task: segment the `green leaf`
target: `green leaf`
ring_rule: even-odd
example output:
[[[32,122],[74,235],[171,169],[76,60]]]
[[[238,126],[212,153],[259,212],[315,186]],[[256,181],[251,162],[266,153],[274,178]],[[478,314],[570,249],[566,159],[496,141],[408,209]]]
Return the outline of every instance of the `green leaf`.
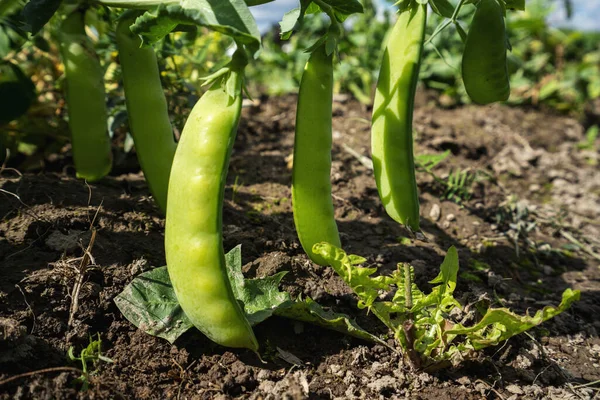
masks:
[[[125,318],[141,330],[151,335],[161,337],[172,343],[187,330],[194,326],[184,313],[177,300],[169,278],[166,266],[145,272],[136,277],[114,300],[117,306]]]
[[[9,62],[4,63],[0,63],[0,125],[17,118],[26,113],[31,104],[35,100],[36,94],[35,87],[33,83],[23,72],[19,67]]]
[[[552,318],[571,307],[573,302],[580,300],[580,291],[571,289],[567,289],[563,292],[561,304],[558,307],[548,306],[539,311],[532,317],[528,315],[521,316],[515,314],[506,308],[494,309],[489,309],[480,321],[472,327],[465,327],[459,324],[455,325],[452,330],[448,330],[444,333],[451,339],[457,335],[465,335],[472,344],[473,348],[476,350],[497,344],[509,338],[532,328]]]
[[[245,313],[251,325],[255,325],[269,318],[278,307],[291,300],[288,293],[279,291],[278,287],[282,279],[287,272],[280,272],[274,275],[263,278],[251,279],[245,279],[242,272],[241,253],[241,245],[238,245],[229,252],[226,256],[226,262],[229,279],[236,299],[243,303]]]
[[[434,12],[446,18],[451,18],[453,15],[455,7],[447,0],[430,0],[429,4]]]
[[[415,161],[416,165],[421,167],[429,172],[446,159],[451,154],[451,150],[447,150],[443,153],[437,154],[421,154],[415,156]]]
[[[444,260],[440,268],[440,272],[436,278],[428,283],[439,284],[433,288],[430,294],[417,301],[411,311],[415,313],[426,307],[435,306],[439,309],[448,312],[454,307],[460,307],[459,303],[454,299],[453,295],[456,285],[459,267],[458,254],[456,249],[453,245],[448,251]]]
[[[304,301],[300,300],[296,302],[290,303],[288,307],[283,307],[279,308],[275,311],[275,315],[282,317],[309,323],[356,337],[367,341],[379,343],[387,346],[387,344],[376,336],[368,332],[362,328],[353,320],[345,314],[339,313],[324,309],[308,296]]]
[[[328,243],[318,243],[313,246],[313,252],[321,256],[350,287],[356,293],[359,298],[358,308],[370,307],[378,296],[380,290],[390,291],[389,287],[390,279],[382,276],[370,278],[377,270],[376,268],[370,268],[356,267],[356,265],[364,263],[367,259],[354,255],[347,255],[343,250]]]
[[[325,3],[332,7],[336,12],[341,14],[345,16],[348,16],[355,13],[362,13],[363,9],[362,5],[359,1],[355,0],[321,0]]]
[[[238,245],[225,255],[228,274],[235,297],[242,303],[248,320],[253,326],[265,320],[274,314],[280,316],[314,324],[366,340],[383,343],[380,339],[368,333],[346,315],[324,310],[319,304],[308,298],[306,300],[292,301],[288,293],[279,291],[278,287],[286,272],[281,272],[265,278],[244,279],[242,272],[241,253],[241,246]],[[172,343],[187,330],[193,327],[178,303],[168,275],[167,267],[161,267],[139,274],[114,300],[117,306],[126,318],[138,328],[151,335],[161,337]]]
[[[506,8],[510,10],[518,10],[522,11],[525,10],[525,0],[504,0],[506,5]]]
[[[180,24],[187,25],[199,25],[231,36],[239,43],[246,45],[253,55],[260,48],[260,34],[254,18],[243,0],[181,0],[179,5],[161,5],[154,10],[148,11],[138,18],[131,28],[132,32],[141,36],[144,44],[152,44],[160,40]]]
[[[281,39],[285,40],[289,39],[295,27],[302,15],[300,6],[285,13],[282,19],[279,23],[281,32],[280,35]]]
[[[55,13],[61,5],[62,0],[30,0],[25,6],[22,13],[26,24],[25,29],[35,35],[35,34],[39,32]]]
[[[151,335],[161,337],[172,343],[182,334],[193,326],[179,305],[169,277],[166,265],[138,275],[114,300],[117,306],[128,320],[140,329]],[[241,246],[238,245],[225,255],[228,274],[234,294],[237,300],[243,303],[245,313],[251,325],[256,325],[271,316],[276,308],[290,300],[289,293],[278,291],[278,285],[286,272],[282,272],[266,278],[252,279],[245,280],[242,273],[241,256]]]

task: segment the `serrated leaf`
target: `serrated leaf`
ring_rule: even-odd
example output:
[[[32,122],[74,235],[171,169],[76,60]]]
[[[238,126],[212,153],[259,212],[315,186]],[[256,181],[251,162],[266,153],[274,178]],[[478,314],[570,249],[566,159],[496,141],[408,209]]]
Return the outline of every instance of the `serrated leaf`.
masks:
[[[452,329],[446,331],[445,334],[451,338],[457,335],[466,335],[475,350],[481,349],[489,346],[496,345],[502,341],[521,333],[550,319],[570,308],[572,304],[580,299],[580,291],[570,289],[566,289],[563,293],[561,302],[558,307],[547,306],[540,310],[532,317],[528,315],[521,316],[516,314],[505,308],[495,309],[489,309],[480,321],[472,327],[465,327],[459,324],[455,325]]]
[[[280,305],[291,300],[288,293],[279,291],[278,287],[282,279],[288,272],[284,271],[264,278],[250,279],[244,279],[242,271],[241,254],[241,245],[238,245],[229,252],[226,256],[226,262],[229,279],[236,299],[243,303],[245,313],[251,325],[255,325],[269,318]]]
[[[30,0],[25,6],[22,12],[25,23],[25,29],[34,35],[39,32],[56,12],[61,4],[62,0]]]
[[[178,24],[203,26],[215,31],[223,33],[232,37],[239,43],[246,45],[254,55],[260,47],[260,34],[255,21],[247,6],[243,0],[181,0],[180,4],[174,5],[160,5],[154,10],[148,11],[138,18],[131,28],[132,32],[141,36],[144,44],[152,44],[160,40],[174,29]]]
[[[286,318],[306,322],[339,332],[368,341],[383,344],[387,346],[387,344],[376,336],[368,332],[362,328],[352,319],[348,315],[334,312],[330,310],[326,310],[308,296],[304,301],[300,300],[296,302],[291,303],[286,307],[282,307],[275,310],[275,315]]]
[[[380,290],[389,291],[389,287],[390,279],[382,276],[370,278],[378,269],[372,268],[357,267],[356,264],[363,263],[367,260],[358,256],[348,256],[343,250],[328,243],[322,243],[318,243],[313,246],[313,252],[321,256],[350,287],[356,293],[359,298],[358,308],[370,307],[378,296]]]

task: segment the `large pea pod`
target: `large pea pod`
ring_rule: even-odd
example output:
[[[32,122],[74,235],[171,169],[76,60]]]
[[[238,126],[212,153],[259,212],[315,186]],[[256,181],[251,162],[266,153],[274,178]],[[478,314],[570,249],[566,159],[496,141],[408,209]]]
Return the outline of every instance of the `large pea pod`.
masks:
[[[337,247],[341,247],[338,230],[334,216],[334,209],[332,200],[330,175],[331,167],[332,131],[332,104],[333,74],[332,55],[326,55],[325,45],[321,45],[311,55],[305,67],[302,77],[299,91],[296,121],[293,167],[292,195],[294,220],[299,239],[304,250],[315,263],[326,266],[326,261],[312,250],[313,245],[320,242],[328,242]]]
[[[185,125],[174,158],[169,183],[165,238],[166,256],[169,275],[180,305],[193,324],[210,339],[219,344],[230,347],[245,347],[255,351],[259,348],[251,327],[233,293],[226,270],[222,237],[222,210],[226,178],[231,153],[241,112],[242,98],[241,88],[233,99],[226,91],[227,78],[220,78],[201,98],[192,110]]]
[[[66,100],[71,134],[72,148],[77,177],[92,181],[100,179],[110,172],[112,165],[111,141],[107,129],[107,114],[103,76],[103,71],[90,39],[85,33],[84,12],[77,10],[67,16],[62,23],[59,34],[60,40],[60,47],[65,70],[66,86]]]
[[[506,35],[503,6],[496,0],[480,0],[467,35],[462,61],[462,76],[467,93],[472,100],[479,104],[489,104],[494,102],[508,100],[510,93],[510,86],[507,61]]]
[[[171,167],[177,145],[174,139],[168,112],[168,107],[161,82],[156,55],[152,48],[142,48],[139,36],[133,34],[130,28],[139,13],[128,11],[122,15],[117,25],[116,38],[122,70],[125,97],[130,129],[134,140],[137,156],[151,192],[160,208],[166,213],[168,184]]]
[[[399,15],[398,19],[389,35],[380,71],[374,103],[372,122],[371,142],[374,173],[380,198],[389,216],[415,231],[419,231],[419,203],[415,172],[413,148],[412,125],[415,93],[417,85],[424,40],[427,12],[427,6],[413,2],[413,6]]]

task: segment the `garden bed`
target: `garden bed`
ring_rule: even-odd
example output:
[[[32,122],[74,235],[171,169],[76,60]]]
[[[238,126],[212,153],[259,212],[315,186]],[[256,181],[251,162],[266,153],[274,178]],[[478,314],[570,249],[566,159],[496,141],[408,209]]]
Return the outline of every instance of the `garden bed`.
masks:
[[[382,345],[373,344],[310,325],[274,317],[255,327],[262,360],[250,351],[225,349],[212,343],[198,331],[188,332],[172,345],[138,330],[122,316],[112,300],[137,274],[164,264],[164,219],[150,197],[141,172],[130,162],[102,181],[90,185],[74,178],[69,158],[57,157],[42,170],[22,173],[6,168],[0,178],[0,319],[0,382],[22,373],[32,373],[0,386],[0,398],[252,398],[379,398],[400,397],[429,399],[530,398],[592,398],[599,393],[596,385],[585,385],[600,379],[600,259],[600,176],[598,151],[580,149],[577,144],[584,140],[584,128],[574,119],[537,111],[499,106],[440,109],[428,95],[419,92],[415,114],[416,154],[453,153],[431,172],[418,172],[423,235],[414,236],[386,215],[380,203],[372,172],[362,156],[370,157],[369,109],[342,97],[334,103],[333,195],[337,221],[345,251],[366,257],[369,265],[390,273],[399,261],[412,263],[421,288],[434,278],[449,246],[457,246],[461,267],[456,297],[465,302],[487,295],[495,306],[506,306],[521,313],[559,303],[561,294],[568,287],[581,290],[581,301],[563,314],[533,330],[486,351],[461,366],[428,373],[408,370],[399,354]],[[269,98],[245,108],[230,166],[224,213],[224,236],[226,251],[241,243],[244,271],[250,278],[288,270],[281,287],[294,296],[309,296],[325,307],[352,316],[366,330],[383,336],[388,333],[376,318],[356,308],[356,298],[332,270],[310,263],[295,234],[290,198],[291,166],[296,97]],[[67,351],[72,345],[77,355],[98,333],[102,341],[102,354],[115,362],[97,362],[87,391],[81,391],[75,380],[80,363],[68,361]],[[459,169],[475,175],[469,197],[446,186],[446,175]],[[80,272],[81,257],[88,246],[94,266]],[[83,280],[75,313],[71,294],[76,281]]]

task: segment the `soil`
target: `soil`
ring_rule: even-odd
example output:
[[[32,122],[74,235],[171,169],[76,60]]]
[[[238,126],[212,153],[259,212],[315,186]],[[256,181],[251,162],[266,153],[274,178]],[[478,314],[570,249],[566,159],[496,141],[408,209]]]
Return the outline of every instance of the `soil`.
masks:
[[[371,170],[351,151],[369,157],[369,110],[351,100],[339,97],[334,105],[333,191],[337,219],[345,251],[366,257],[369,265],[389,273],[399,261],[414,265],[419,286],[427,288],[450,245],[458,248],[462,270],[456,294],[461,300],[486,294],[496,303],[522,313],[559,303],[562,291],[569,287],[582,291],[581,301],[559,317],[455,367],[428,373],[411,370],[395,351],[321,328],[274,317],[254,328],[261,346],[261,359],[249,351],[227,349],[214,344],[197,331],[189,332],[172,344],[139,331],[122,316],[112,300],[137,274],[164,263],[164,220],[150,196],[133,154],[128,154],[111,176],[90,185],[74,178],[69,157],[47,160],[43,169],[22,174],[9,168],[1,171],[0,184],[0,399],[128,398],[185,399],[355,399],[401,398],[422,399],[590,399],[599,397],[600,361],[600,260],[600,188],[599,151],[578,149],[585,128],[575,119],[544,112],[500,106],[441,109],[430,95],[419,93],[415,118],[416,154],[436,154],[450,149],[451,156],[432,171],[441,179],[461,168],[476,174],[470,197],[459,203],[445,198],[445,187],[424,171],[418,173],[423,234],[415,236],[388,217],[380,204]],[[356,297],[329,269],[312,264],[302,250],[294,231],[290,194],[295,96],[269,98],[245,108],[230,168],[224,214],[225,249],[242,244],[244,270],[248,276],[262,276],[289,270],[281,286],[293,295],[310,296],[324,306],[353,316],[364,329],[381,334],[387,333],[377,319],[356,308]],[[88,391],[76,381],[82,363],[69,361],[66,354],[71,345],[77,355],[98,334],[102,341],[102,354],[112,360],[88,364],[91,373]],[[83,279],[77,309],[70,322],[74,283]],[[81,258],[89,245],[92,266],[80,271]],[[516,225],[530,229],[513,241]]]

